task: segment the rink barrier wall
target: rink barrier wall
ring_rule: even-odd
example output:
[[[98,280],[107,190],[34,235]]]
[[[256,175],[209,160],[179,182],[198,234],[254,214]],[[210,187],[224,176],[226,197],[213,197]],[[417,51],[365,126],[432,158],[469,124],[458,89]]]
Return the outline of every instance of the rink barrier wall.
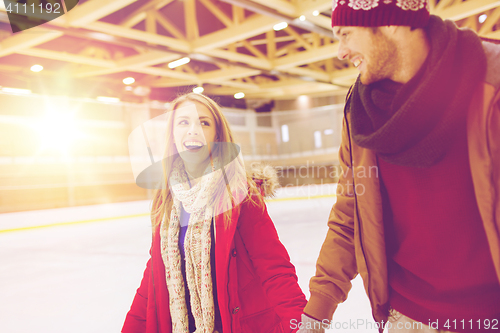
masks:
[[[101,222],[120,219],[132,218],[148,216],[151,214],[149,213],[143,213],[139,214],[135,214],[122,216],[108,217],[104,218],[90,219],[78,221],[65,222],[57,223],[42,225],[23,227],[19,228],[15,228],[0,230],[0,233],[3,233],[19,231],[24,231],[43,228],[71,225],[88,223],[97,222]]]
[[[149,216],[150,214],[148,211],[147,213],[133,214],[131,215],[117,216],[102,218],[90,219],[78,221],[64,222],[33,226],[6,229],[2,230],[0,228],[0,233],[4,233],[20,231],[25,231],[44,228],[73,225],[79,224],[108,221],[121,219],[141,217]],[[280,198],[276,198],[266,199],[266,202],[276,202],[287,201],[306,200],[312,199],[331,198],[337,196],[334,194],[327,194],[323,195],[317,195],[296,197]]]

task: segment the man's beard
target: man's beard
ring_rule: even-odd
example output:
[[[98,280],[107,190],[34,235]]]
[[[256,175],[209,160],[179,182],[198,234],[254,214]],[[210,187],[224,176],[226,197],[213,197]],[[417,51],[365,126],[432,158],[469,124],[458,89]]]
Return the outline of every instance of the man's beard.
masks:
[[[398,70],[399,58],[396,43],[392,40],[386,37],[379,32],[374,34],[372,51],[369,58],[370,61],[366,63],[365,69],[360,78],[362,84],[367,85],[391,77]]]

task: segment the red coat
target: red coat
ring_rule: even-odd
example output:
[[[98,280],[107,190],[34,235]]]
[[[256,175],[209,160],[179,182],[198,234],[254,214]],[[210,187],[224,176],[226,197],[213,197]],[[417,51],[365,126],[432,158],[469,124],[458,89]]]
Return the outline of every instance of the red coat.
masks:
[[[223,214],[215,218],[216,238],[215,253],[217,293],[224,333],[265,333],[292,332],[290,321],[295,318],[298,322],[306,302],[305,296],[298,285],[296,273],[285,248],[279,240],[275,227],[267,212],[265,205],[255,205],[246,201],[233,210],[231,226],[226,230]],[[122,333],[170,333],[172,328],[169,307],[169,296],[166,284],[165,269],[160,250],[159,228],[157,228],[153,238],[151,253],[142,281],[126,318]]]

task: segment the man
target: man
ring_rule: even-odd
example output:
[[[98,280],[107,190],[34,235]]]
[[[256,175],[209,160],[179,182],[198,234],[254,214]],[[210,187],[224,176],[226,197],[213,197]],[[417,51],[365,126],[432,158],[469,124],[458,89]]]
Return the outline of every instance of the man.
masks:
[[[387,326],[390,332],[492,332],[500,326],[500,46],[481,41],[473,31],[459,29],[451,22],[429,15],[428,0],[333,0],[332,30],[339,41],[338,58],[349,60],[359,71],[359,76],[347,98],[342,142],[339,158],[343,173],[338,183],[337,200],[330,214],[328,232],[317,262],[316,275],[310,281],[311,296],[303,314],[300,332],[323,332],[325,328],[334,328],[332,317],[337,305],[345,300],[353,279],[358,273],[362,276],[377,327]]]

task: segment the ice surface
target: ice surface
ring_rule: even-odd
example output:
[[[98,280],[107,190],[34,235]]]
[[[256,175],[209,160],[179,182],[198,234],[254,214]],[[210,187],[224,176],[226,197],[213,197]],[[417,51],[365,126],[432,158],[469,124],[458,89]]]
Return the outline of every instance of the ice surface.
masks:
[[[151,234],[150,221],[148,215],[149,201],[134,202],[4,214],[0,214],[0,333],[108,333],[119,332],[141,279],[149,253]],[[308,283],[315,270],[315,262],[327,231],[327,219],[335,197],[324,197],[311,199],[271,201],[267,204],[269,213],[276,225],[281,240],[285,245],[297,270],[300,286],[309,298]],[[376,332],[376,329],[366,329],[366,321],[373,323],[369,303],[363,288],[361,279],[357,277],[354,281],[348,300],[340,305],[334,317],[333,323],[345,327],[327,332]],[[93,219],[102,219],[99,221],[6,232],[1,230]],[[280,193],[277,198],[303,197],[308,189],[303,188]],[[321,193],[312,193],[313,188],[309,189],[309,196],[333,194],[331,185],[325,185]],[[125,217],[142,213],[146,215],[135,217]]]

